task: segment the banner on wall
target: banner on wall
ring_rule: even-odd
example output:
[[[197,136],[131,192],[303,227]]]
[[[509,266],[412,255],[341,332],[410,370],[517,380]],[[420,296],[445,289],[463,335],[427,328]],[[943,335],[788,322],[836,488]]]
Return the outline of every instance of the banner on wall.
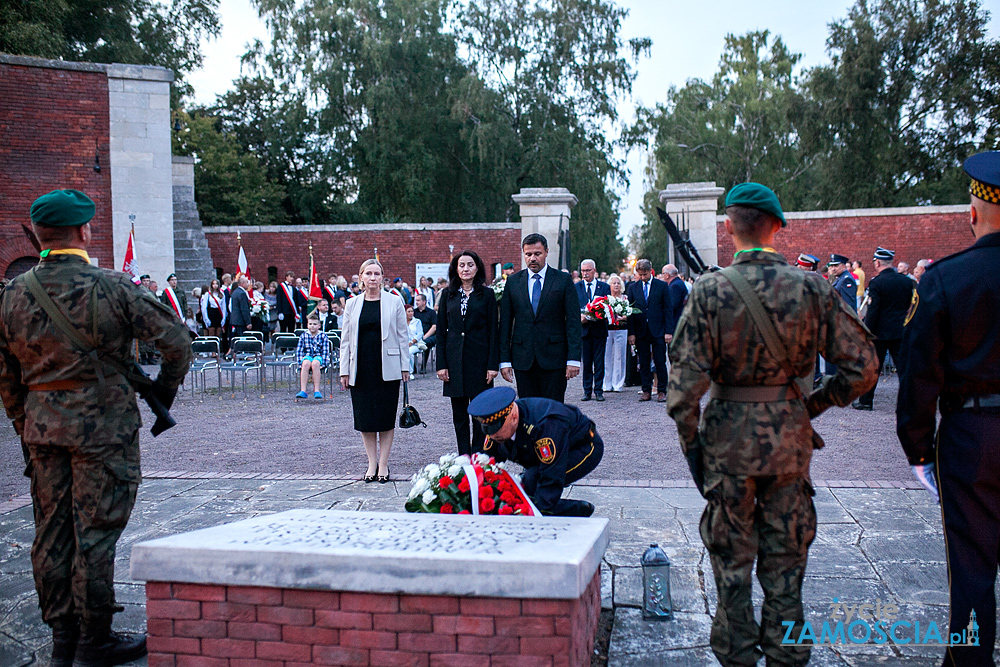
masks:
[[[436,283],[439,278],[443,278],[448,279],[448,275],[449,263],[416,263],[415,279],[412,285],[419,286],[419,279],[422,277],[427,277],[431,279],[432,283]]]

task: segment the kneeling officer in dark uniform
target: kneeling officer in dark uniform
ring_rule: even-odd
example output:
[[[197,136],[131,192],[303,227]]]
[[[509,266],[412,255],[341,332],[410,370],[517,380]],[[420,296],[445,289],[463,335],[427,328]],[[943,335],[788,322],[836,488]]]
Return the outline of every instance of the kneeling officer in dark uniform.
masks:
[[[561,494],[566,486],[584,477],[596,468],[603,455],[603,443],[592,421],[575,407],[545,398],[524,398],[516,401],[516,391],[508,386],[487,389],[471,401],[467,410],[488,437],[483,452],[501,461],[512,460],[525,467],[521,484],[543,515],[585,517],[593,515],[594,506],[587,501],[562,499]]]

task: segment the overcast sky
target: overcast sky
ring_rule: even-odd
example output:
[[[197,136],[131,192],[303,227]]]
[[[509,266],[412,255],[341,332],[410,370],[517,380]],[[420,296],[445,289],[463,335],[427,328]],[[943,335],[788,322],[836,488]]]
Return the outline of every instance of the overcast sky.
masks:
[[[709,0],[678,2],[659,0],[619,0],[630,13],[623,26],[623,38],[650,37],[653,43],[650,56],[639,61],[632,99],[620,102],[620,114],[625,121],[631,120],[636,104],[651,106],[664,100],[669,85],[681,86],[690,78],[710,79],[717,69],[726,34],[742,34],[754,29],[766,29],[781,36],[791,51],[802,54],[802,67],[810,67],[827,61],[825,46],[829,23],[845,16],[853,0],[769,0],[765,2],[748,2],[744,0]],[[247,0],[219,0],[223,26],[221,38],[204,45],[205,67],[189,76],[195,91],[195,103],[213,103],[216,95],[225,92],[240,72],[240,58],[249,42],[256,38],[266,41],[267,31]],[[622,197],[620,233],[626,240],[630,229],[643,223],[640,207],[645,186],[643,172],[646,156],[635,150],[627,159],[631,188]],[[992,11],[988,31],[990,38],[1000,37],[1000,1],[986,0],[982,5]]]

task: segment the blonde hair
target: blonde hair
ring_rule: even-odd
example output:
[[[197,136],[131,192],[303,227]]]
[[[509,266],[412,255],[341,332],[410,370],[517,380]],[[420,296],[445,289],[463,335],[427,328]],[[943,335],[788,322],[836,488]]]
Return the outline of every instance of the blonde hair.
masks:
[[[368,259],[363,262],[360,267],[359,272],[359,276],[363,274],[366,268],[371,265],[375,265],[379,267],[381,273],[384,275],[384,270],[380,262],[376,259]]]

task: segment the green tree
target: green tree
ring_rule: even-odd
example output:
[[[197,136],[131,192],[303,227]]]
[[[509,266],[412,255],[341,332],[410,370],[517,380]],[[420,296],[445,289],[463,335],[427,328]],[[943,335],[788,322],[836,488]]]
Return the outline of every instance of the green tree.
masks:
[[[658,203],[657,193],[671,183],[714,181],[725,189],[746,181],[762,182],[775,189],[785,207],[791,210],[808,205],[811,183],[807,174],[815,159],[801,148],[798,130],[804,111],[804,101],[796,85],[793,71],[802,56],[790,52],[779,37],[772,38],[768,31],[754,31],[742,36],[727,35],[719,69],[710,83],[694,78],[681,88],[670,87],[666,102],[651,109],[639,109],[637,123],[628,132],[628,140],[634,146],[644,145],[652,136],[653,143],[646,174],[653,187],[643,198],[647,221],[636,239],[639,255],[651,257],[667,257],[667,236],[654,211]]]
[[[185,75],[202,64],[201,42],[204,37],[217,37],[220,30],[217,0],[173,0],[169,6],[148,0],[108,0],[104,2],[89,0],[15,0],[0,3],[0,52],[57,59],[106,63],[124,63],[167,67],[175,72],[174,99],[175,106],[181,96],[192,91],[183,81]]]
[[[286,194],[280,185],[268,181],[265,171],[256,156],[243,150],[235,137],[221,130],[221,125],[216,118],[196,112],[192,115],[180,110],[176,115],[183,128],[173,139],[174,154],[195,156],[195,196],[201,219],[205,225],[265,225],[286,223],[288,216],[281,206]]]
[[[1000,96],[997,42],[989,42],[984,35],[988,16],[976,0],[859,0],[844,19],[833,24],[827,44],[832,63],[811,70],[807,88],[814,112],[802,135],[805,142],[822,153],[815,180],[817,196],[824,207],[839,208],[911,205],[921,203],[949,204],[967,201],[966,183],[959,165],[968,154],[996,145]]]

